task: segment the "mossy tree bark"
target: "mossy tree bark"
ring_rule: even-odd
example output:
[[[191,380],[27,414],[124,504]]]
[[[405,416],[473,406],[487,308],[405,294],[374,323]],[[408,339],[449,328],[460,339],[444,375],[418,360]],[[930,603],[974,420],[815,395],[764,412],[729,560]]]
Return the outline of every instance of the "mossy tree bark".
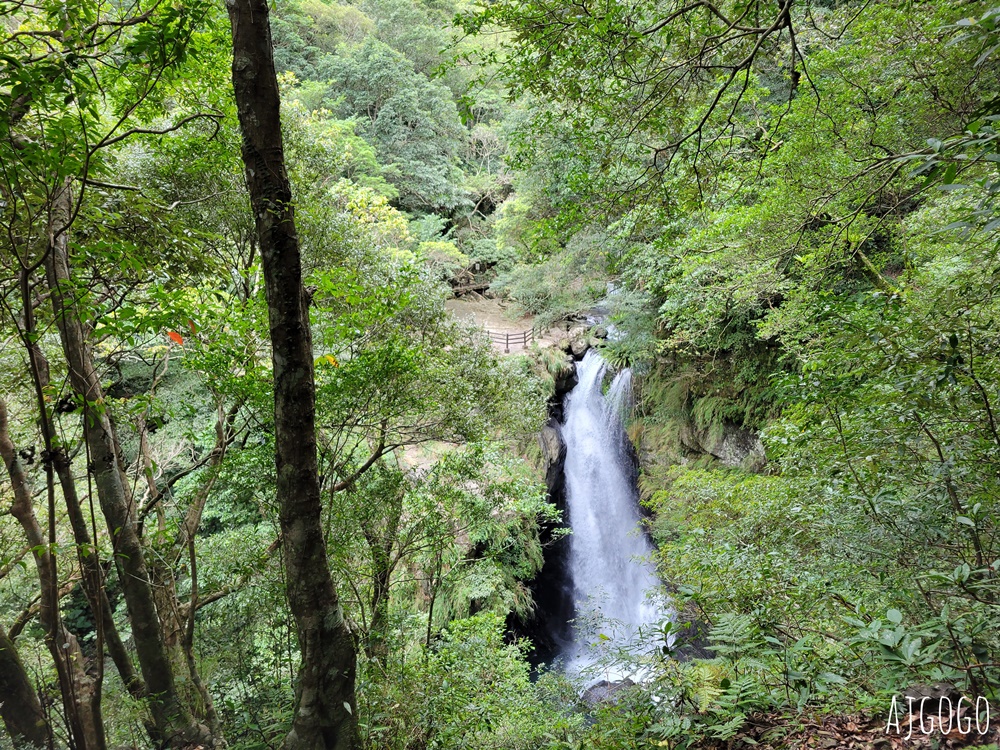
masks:
[[[347,750],[359,746],[355,717],[355,646],[346,624],[329,567],[321,521],[321,503],[316,444],[314,362],[309,323],[309,299],[303,287],[300,248],[295,225],[291,189],[285,166],[280,119],[280,99],[274,66],[267,0],[226,0],[233,33],[233,84],[243,138],[242,153],[264,272],[273,360],[277,492],[289,605],[296,623],[301,662],[296,687],[296,710],[291,729],[284,742],[286,750]]]

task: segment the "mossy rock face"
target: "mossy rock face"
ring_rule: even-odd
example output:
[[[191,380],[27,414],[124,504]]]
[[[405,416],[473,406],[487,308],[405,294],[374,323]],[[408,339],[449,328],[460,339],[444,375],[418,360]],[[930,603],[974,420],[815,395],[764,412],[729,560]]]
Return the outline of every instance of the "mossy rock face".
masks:
[[[680,441],[683,447],[695,453],[711,455],[726,466],[737,467],[764,461],[764,451],[759,437],[756,433],[728,422],[715,425],[708,429],[700,428],[691,420],[681,425],[679,432]]]
[[[561,402],[562,396],[573,388],[577,382],[575,364],[571,356],[560,348],[558,340],[555,345],[541,345],[532,348],[531,355],[532,365],[537,375],[545,384],[550,399],[555,398],[557,402]]]
[[[636,683],[628,678],[622,680],[610,681],[602,679],[590,687],[582,694],[580,699],[581,703],[590,708],[603,704],[617,704],[622,697],[621,693],[635,687]]]
[[[570,356],[559,350],[554,350],[546,363],[546,368],[554,381],[556,395],[562,395],[570,391],[576,384],[577,380],[575,363]]]
[[[681,610],[675,613],[673,632],[675,636],[671,656],[678,661],[689,661],[693,659],[710,659],[716,657],[710,647],[710,642],[708,638],[710,627],[702,618],[701,614],[692,600],[687,600]]]
[[[565,482],[564,467],[566,455],[566,445],[559,431],[558,424],[555,419],[550,419],[538,435],[538,441],[542,456],[542,468],[544,472],[546,486],[550,498],[557,499],[560,495]]]

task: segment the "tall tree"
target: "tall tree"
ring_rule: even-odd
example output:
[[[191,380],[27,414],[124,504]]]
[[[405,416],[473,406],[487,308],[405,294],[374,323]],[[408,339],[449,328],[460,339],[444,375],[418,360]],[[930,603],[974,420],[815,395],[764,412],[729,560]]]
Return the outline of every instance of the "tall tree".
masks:
[[[280,119],[280,99],[274,64],[267,0],[227,0],[233,38],[233,84],[243,138],[242,153],[264,271],[273,364],[277,491],[289,604],[296,622],[301,661],[296,688],[296,713],[284,748],[334,748],[344,750],[358,746],[355,712],[355,682],[356,654],[329,568],[321,522],[321,502],[316,443],[314,366],[309,317],[309,297],[303,286],[300,248],[295,225],[291,188],[285,165]]]
[[[16,493],[13,514],[23,527],[35,554],[42,597],[38,613],[55,664],[72,747],[105,747],[101,707],[103,649],[107,648],[132,696],[148,700],[154,744],[175,747],[214,744],[214,740],[192,713],[170,663],[134,500],[110,404],[102,387],[94,320],[102,315],[94,297],[82,291],[80,260],[102,262],[85,248],[88,231],[75,232],[120,143],[136,136],[172,132],[205,114],[177,117],[177,123],[160,130],[146,126],[160,113],[157,90],[187,58],[192,36],[206,18],[209,3],[189,2],[165,8],[158,2],[126,9],[88,0],[71,5],[9,3],[2,10],[6,22],[0,44],[6,64],[0,71],[0,88],[11,93],[0,100],[0,194],[4,206],[17,208],[3,212],[2,262],[17,280],[18,311],[14,295],[0,295],[27,355],[44,446],[48,529],[44,536],[32,508],[27,476],[8,437],[0,446]],[[114,623],[96,547],[103,541],[94,518],[85,520],[73,475],[72,432],[56,434],[57,386],[51,386],[43,340],[47,329],[43,305],[50,306],[69,375],[70,402],[82,406],[87,468],[108,525],[141,679]],[[56,556],[57,532],[56,475],[63,494],[77,552],[84,593],[98,622],[93,661],[61,621]],[[104,223],[99,230],[104,248],[123,249],[128,244]]]
[[[150,707],[159,742],[174,747],[184,747],[195,744],[214,745],[207,729],[195,720],[179,693],[156,606],[153,585],[145,558],[144,544],[138,530],[138,520],[129,482],[123,471],[119,442],[108,410],[102,407],[106,399],[94,361],[85,314],[76,298],[69,293],[73,286],[68,256],[68,229],[64,226],[51,243],[45,261],[48,282],[56,324],[69,368],[69,381],[75,393],[87,407],[84,416],[84,436],[89,452],[99,502],[115,541],[115,557],[129,614],[138,662],[148,690]]]

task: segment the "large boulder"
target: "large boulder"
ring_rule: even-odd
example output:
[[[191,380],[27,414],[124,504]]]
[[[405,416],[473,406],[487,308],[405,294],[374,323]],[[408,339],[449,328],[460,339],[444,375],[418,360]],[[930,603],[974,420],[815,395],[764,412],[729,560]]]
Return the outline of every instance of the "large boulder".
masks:
[[[572,349],[570,339],[568,333],[561,330],[553,334],[553,340],[554,346],[569,355]]]
[[[680,429],[679,438],[683,447],[689,451],[713,456],[726,466],[741,467],[751,470],[758,470],[766,462],[763,445],[758,434],[737,425],[727,422],[709,429],[700,429],[689,420]]]
[[[575,360],[579,360],[583,358],[587,351],[591,346],[591,340],[585,327],[579,327],[569,331],[569,341],[570,351]]]
[[[670,655],[673,659],[682,662],[694,659],[712,659],[717,655],[711,650],[708,635],[710,629],[707,623],[701,619],[699,611],[693,603],[688,601],[681,610],[675,613],[672,626],[673,639]]]
[[[590,686],[581,696],[581,701],[589,707],[593,707],[603,703],[617,703],[620,699],[620,693],[635,685],[631,679],[627,679],[614,681],[602,680]]]

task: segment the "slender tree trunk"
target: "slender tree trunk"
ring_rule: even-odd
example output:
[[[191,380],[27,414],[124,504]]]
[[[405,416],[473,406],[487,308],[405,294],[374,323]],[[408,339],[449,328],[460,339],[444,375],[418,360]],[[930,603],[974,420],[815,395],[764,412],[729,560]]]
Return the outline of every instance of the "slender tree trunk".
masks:
[[[373,579],[371,601],[371,616],[370,625],[365,644],[366,655],[375,662],[385,668],[389,650],[389,611],[392,577],[396,563],[393,552],[397,539],[403,507],[404,491],[399,491],[393,499],[392,507],[386,511],[385,526],[379,531],[372,530],[372,525],[367,523],[362,525],[363,533],[368,544],[372,565]]]
[[[134,698],[141,699],[145,694],[145,686],[136,673],[129,654],[114,622],[112,610],[104,586],[104,576],[77,491],[70,460],[65,447],[57,442],[55,426],[43,394],[50,385],[50,370],[48,361],[39,345],[34,316],[30,281],[27,270],[22,270],[20,284],[24,321],[23,341],[26,348],[39,411],[39,420],[44,444],[60,486],[76,544],[83,586],[100,633],[125,685]]]
[[[74,391],[84,404],[84,433],[101,508],[114,542],[115,559],[125,598],[140,669],[147,688],[148,700],[160,744],[172,747],[215,744],[207,729],[196,722],[178,694],[173,671],[164,643],[142,542],[138,534],[133,498],[120,464],[118,446],[93,358],[69,269],[67,233],[63,230],[52,238],[45,264],[55,318],[69,368],[69,378]],[[63,205],[56,213],[68,216],[70,194],[67,186],[55,200]]]
[[[373,579],[373,587],[371,601],[371,617],[369,630],[365,645],[365,649],[367,657],[384,667],[388,654],[388,647],[389,595],[390,589],[391,571],[388,561],[388,556],[377,553]]]
[[[243,137],[242,151],[265,277],[273,360],[277,493],[290,608],[296,622],[301,661],[296,689],[296,709],[293,725],[285,741],[285,750],[326,749],[347,750],[359,745],[355,714],[355,647],[344,619],[329,567],[322,528],[315,422],[315,390],[307,295],[303,289],[300,250],[295,227],[291,190],[284,162],[278,87],[274,68],[267,0],[226,0],[233,33],[233,85]]]
[[[78,558],[82,574],[83,587],[102,638],[125,686],[133,698],[140,699],[145,698],[145,685],[135,670],[131,657],[118,631],[104,584],[104,572],[101,567],[96,546],[92,542],[90,532],[76,488],[69,459],[63,446],[56,446],[51,455],[63,495],[78,551]]]
[[[0,625],[0,697],[0,717],[16,748],[36,747],[41,748],[48,744],[48,730],[42,708],[14,644],[10,639],[4,629]]]
[[[196,559],[194,540],[208,499],[219,476],[228,446],[233,439],[232,424],[240,407],[236,404],[227,412],[217,403],[216,441],[198,487],[173,540],[157,553],[149,567],[154,583],[154,591],[166,648],[176,674],[186,678],[190,685],[185,696],[195,715],[207,725],[218,743],[223,737],[221,725],[210,694],[199,673],[194,650],[194,627],[195,607],[198,590]],[[150,491],[150,503],[156,502],[158,513],[163,508],[152,472],[153,461],[147,437],[147,430],[144,416],[140,425],[140,456]],[[191,603],[180,603],[177,593],[176,567],[183,555],[187,555],[191,579]]]
[[[85,671],[85,661],[77,639],[64,627],[59,610],[59,590],[56,561],[34,511],[30,486],[14,445],[10,438],[6,403],[0,399],[0,453],[11,481],[15,498],[10,511],[23,529],[29,543],[32,547],[40,585],[39,619],[45,633],[45,643],[55,663],[64,710],[75,747],[79,750],[103,750],[106,746],[100,700],[99,684]]]

